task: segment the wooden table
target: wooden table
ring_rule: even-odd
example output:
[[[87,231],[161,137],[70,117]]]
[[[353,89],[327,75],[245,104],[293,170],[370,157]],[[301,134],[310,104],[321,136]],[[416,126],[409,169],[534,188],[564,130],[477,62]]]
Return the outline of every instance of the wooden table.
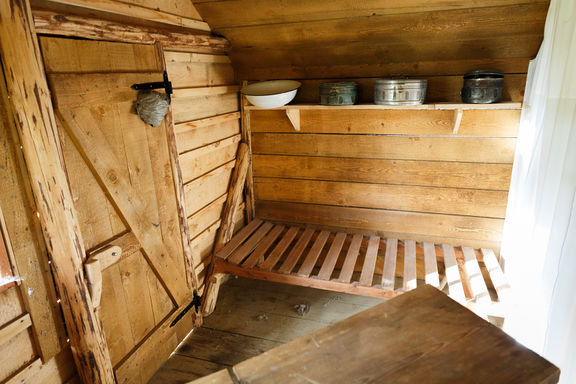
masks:
[[[424,286],[363,312],[238,364],[229,370],[224,370],[192,382],[196,384],[314,383],[486,383],[558,383],[560,370],[548,361],[518,343],[498,328],[483,320],[436,289],[430,286]]]

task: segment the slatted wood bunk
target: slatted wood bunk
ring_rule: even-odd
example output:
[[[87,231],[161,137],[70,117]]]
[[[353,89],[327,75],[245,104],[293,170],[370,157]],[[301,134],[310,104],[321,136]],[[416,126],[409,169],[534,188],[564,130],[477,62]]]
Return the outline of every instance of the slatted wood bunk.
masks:
[[[326,230],[278,224],[258,219],[254,219],[233,237],[230,242],[214,255],[214,272],[349,293],[376,297],[391,298],[424,284],[429,284],[441,289],[459,303],[488,303],[504,300],[509,288],[494,252],[490,249],[477,249],[428,242],[420,243],[413,240],[383,239],[377,236],[369,236],[340,232],[334,233]]]

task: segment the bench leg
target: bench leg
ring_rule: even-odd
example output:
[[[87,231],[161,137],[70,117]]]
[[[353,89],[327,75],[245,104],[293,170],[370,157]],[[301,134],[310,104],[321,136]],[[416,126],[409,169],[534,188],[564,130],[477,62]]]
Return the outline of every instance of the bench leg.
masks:
[[[210,277],[207,283],[205,292],[202,304],[202,312],[203,316],[209,316],[214,311],[218,296],[220,286],[223,281],[227,275],[222,273],[213,273]]]

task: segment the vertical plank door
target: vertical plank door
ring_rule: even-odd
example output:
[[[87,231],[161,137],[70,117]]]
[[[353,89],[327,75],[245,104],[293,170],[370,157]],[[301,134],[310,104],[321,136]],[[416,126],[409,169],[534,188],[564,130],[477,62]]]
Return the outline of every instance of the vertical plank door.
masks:
[[[116,252],[118,260],[101,271],[98,281],[101,293],[98,314],[103,326],[116,378],[119,383],[145,383],[194,325],[193,309],[174,327],[169,327],[175,317],[190,303],[197,284],[189,249],[183,204],[178,193],[177,160],[172,151],[173,128],[167,118],[158,128],[145,124],[133,110],[137,92],[130,88],[131,84],[162,81],[163,59],[161,50],[156,46],[43,37],[39,41],[55,105],[56,115],[66,170],[89,261],[111,246],[120,247],[121,252]]]

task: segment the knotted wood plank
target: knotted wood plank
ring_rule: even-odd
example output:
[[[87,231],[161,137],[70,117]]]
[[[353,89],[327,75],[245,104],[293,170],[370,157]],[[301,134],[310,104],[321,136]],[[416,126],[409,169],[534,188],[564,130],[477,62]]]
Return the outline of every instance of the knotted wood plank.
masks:
[[[82,271],[82,264],[85,252],[74,205],[64,167],[59,136],[34,26],[29,2],[1,0],[0,5],[2,20],[0,27],[0,56],[3,72],[3,81],[10,97],[10,110],[14,116],[15,128],[18,134],[31,181],[32,191],[34,195],[47,248],[52,258],[52,264],[55,281],[62,296],[62,307],[68,330],[72,351],[79,375],[84,383],[115,383],[115,378],[105,337],[93,307]]]

